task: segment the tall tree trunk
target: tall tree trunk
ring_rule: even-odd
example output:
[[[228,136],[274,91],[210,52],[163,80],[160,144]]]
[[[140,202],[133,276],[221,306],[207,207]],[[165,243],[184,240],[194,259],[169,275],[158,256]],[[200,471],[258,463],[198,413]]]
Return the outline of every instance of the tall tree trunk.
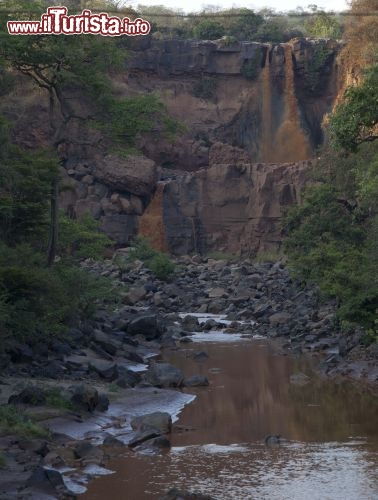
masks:
[[[51,192],[50,211],[50,233],[48,249],[47,256],[47,265],[50,266],[54,263],[57,250],[58,234],[58,176],[56,176],[52,182]]]

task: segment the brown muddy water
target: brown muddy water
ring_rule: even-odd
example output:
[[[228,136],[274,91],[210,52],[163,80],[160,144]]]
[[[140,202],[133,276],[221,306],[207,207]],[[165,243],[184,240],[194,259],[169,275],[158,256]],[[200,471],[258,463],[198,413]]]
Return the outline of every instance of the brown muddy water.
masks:
[[[107,465],[116,473],[93,480],[80,500],[139,500],[156,499],[173,487],[205,493],[219,500],[269,499],[284,500],[378,500],[378,402],[366,392],[356,388],[350,384],[321,379],[313,375],[308,361],[275,354],[272,346],[264,341],[250,340],[235,343],[192,343],[186,350],[165,352],[165,359],[182,368],[186,376],[203,373],[210,379],[209,387],[185,390],[198,396],[193,402],[184,408],[177,423],[194,429],[187,431],[176,431],[171,435],[172,449],[166,454],[155,456],[126,451]],[[269,434],[280,434],[285,438],[279,446],[265,446],[264,437]],[[199,363],[190,358],[191,353],[205,350],[210,357],[204,362]],[[305,373],[311,377],[307,382],[297,373]]]

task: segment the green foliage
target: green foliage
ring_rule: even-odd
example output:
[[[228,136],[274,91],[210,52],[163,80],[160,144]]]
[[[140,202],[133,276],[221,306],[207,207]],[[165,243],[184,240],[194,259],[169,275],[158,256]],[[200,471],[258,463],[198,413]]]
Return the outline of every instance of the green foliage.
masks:
[[[338,18],[333,15],[330,15],[323,11],[318,11],[316,10],[313,16],[309,17],[305,23],[305,28],[310,36],[320,38],[330,38],[337,39],[341,38],[342,34],[342,27],[340,22]]]
[[[307,191],[302,204],[289,211],[286,228],[288,233],[286,245],[294,271],[304,280],[318,284],[322,294],[337,298],[339,305],[338,314],[342,325],[358,323],[366,327],[366,343],[377,340],[378,306],[378,146],[376,131],[378,115],[378,102],[376,89],[378,85],[378,64],[367,69],[362,85],[347,89],[344,101],[336,109],[330,120],[331,148],[323,152],[323,156],[312,176],[318,183]]]
[[[231,47],[236,43],[238,42],[237,38],[235,36],[225,35],[227,36],[223,36],[219,41],[219,46],[222,47]]]
[[[325,46],[320,44],[314,46],[313,52],[310,58],[306,58],[305,84],[308,89],[313,92],[318,90],[319,84],[321,83],[321,79],[323,72],[324,66],[326,62],[329,57],[329,53]]]
[[[330,132],[333,143],[336,148],[341,148],[350,151],[356,151],[359,144],[378,138],[376,131],[376,127],[378,122],[378,100],[377,96],[378,80],[378,64],[376,64],[365,71],[365,78],[360,86],[348,88],[345,94],[343,102],[337,106],[335,113],[331,116],[330,125]]]
[[[9,244],[14,244],[20,241],[31,241],[43,236],[48,225],[48,210],[52,179],[56,175],[58,162],[56,156],[50,151],[35,151],[31,152],[25,151],[11,143],[9,138],[10,130],[10,124],[0,116],[0,238]]]
[[[152,94],[147,94],[124,98],[120,100],[109,98],[105,112],[109,118],[102,126],[116,142],[133,146],[136,140],[140,135],[150,133],[159,128],[161,133],[169,137],[174,137],[180,128],[177,122],[169,117],[167,113],[164,105],[156,95]]]
[[[223,22],[227,28],[227,34],[235,37],[239,40],[252,40],[256,39],[256,34],[263,23],[263,17],[252,10],[247,8],[232,8],[223,12],[224,17]]]
[[[215,96],[217,86],[217,82],[215,79],[203,77],[195,82],[193,86],[193,90],[192,92],[195,97],[201,98],[207,100],[213,99]]]
[[[144,262],[147,268],[149,268],[160,280],[167,280],[174,273],[175,267],[173,263],[167,255],[152,248],[152,247],[146,238],[137,238],[132,249],[129,253],[129,260],[131,261],[140,260]]]
[[[28,438],[46,438],[49,434],[47,430],[31,420],[26,413],[12,405],[0,405],[0,430],[8,434],[13,434]]]
[[[203,40],[215,40],[220,38],[226,34],[225,29],[219,21],[205,18],[200,21],[194,26],[193,30],[193,34],[195,38]]]
[[[139,237],[135,239],[135,240],[131,249],[129,253],[129,258],[131,261],[140,260],[144,262],[149,260],[156,255],[157,251],[152,248],[150,244],[146,238]]]
[[[150,259],[146,263],[148,268],[154,273],[156,277],[162,280],[166,280],[173,274],[175,267],[173,263],[166,254],[162,253],[157,253]]]
[[[338,316],[343,321],[361,324],[372,329],[377,317],[378,305],[378,251],[377,247],[378,225],[378,216],[373,213],[371,204],[364,207],[365,200],[357,197],[355,180],[359,177],[356,173],[350,176],[348,189],[338,183],[338,176],[333,175],[334,165],[330,165],[332,171],[327,183],[321,183],[308,190],[301,205],[290,210],[286,220],[286,230],[288,234],[285,244],[293,270],[304,281],[318,284],[323,296],[337,297],[339,303]],[[355,164],[358,169],[369,167],[369,162],[346,161],[341,157],[335,167],[339,168]],[[354,198],[344,196],[347,191],[350,196],[354,191]],[[373,155],[373,164],[378,157]],[[364,155],[365,161],[369,155]]]
[[[58,387],[52,387],[45,390],[44,391],[46,398],[46,405],[53,408],[72,410],[73,406],[70,400],[62,393],[62,389]]]
[[[3,338],[14,337],[25,340],[49,339],[54,336],[63,334],[67,327],[83,317],[87,317],[95,312],[96,304],[101,300],[114,300],[115,294],[108,280],[94,276],[74,265],[63,260],[52,267],[45,267],[44,255],[36,251],[29,245],[24,244],[11,248],[1,242],[0,247],[0,288],[2,292],[0,312],[0,332]]]
[[[59,234],[58,253],[66,257],[99,259],[103,257],[104,253],[106,247],[112,245],[112,241],[102,232],[98,229],[98,222],[93,217],[88,214],[79,219],[73,219],[61,212],[59,223]]]

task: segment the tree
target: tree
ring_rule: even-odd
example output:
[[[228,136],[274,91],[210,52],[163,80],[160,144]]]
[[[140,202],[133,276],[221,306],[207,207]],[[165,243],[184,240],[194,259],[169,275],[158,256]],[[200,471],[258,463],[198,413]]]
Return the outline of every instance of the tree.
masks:
[[[68,141],[67,129],[73,120],[88,121],[94,116],[82,115],[75,110],[65,92],[67,88],[75,88],[92,96],[96,100],[101,100],[101,90],[105,89],[107,83],[105,75],[108,70],[120,65],[121,60],[120,53],[113,42],[105,37],[87,35],[61,36],[38,35],[34,36],[19,36],[3,35],[0,50],[0,58],[10,67],[32,79],[35,84],[47,92],[49,100],[49,111],[51,135],[51,146],[56,152],[60,145]],[[51,213],[50,236],[47,255],[48,265],[54,262],[57,244],[58,220],[58,175],[52,179],[50,199],[51,203]],[[5,3],[7,7],[19,12],[16,18],[39,19],[41,13],[41,9],[46,3],[35,0],[30,2],[12,0]]]
[[[338,19],[333,15],[328,14],[324,11],[318,10],[316,6],[312,6],[313,14],[305,23],[305,29],[307,30],[308,34],[314,37],[325,38],[332,38],[337,39],[341,38],[342,32],[342,27]]]
[[[199,39],[212,40],[218,39],[222,37],[222,36],[226,34],[225,30],[221,23],[215,19],[211,19],[205,18],[200,21],[194,26],[193,31],[194,36]]]
[[[343,102],[338,105],[330,120],[330,131],[332,140],[336,147],[340,147],[348,151],[355,151],[360,143],[372,141],[378,138],[378,132],[377,128],[378,120],[378,99],[377,95],[378,83],[378,63],[365,71],[365,77],[361,85],[348,88],[345,93]]]

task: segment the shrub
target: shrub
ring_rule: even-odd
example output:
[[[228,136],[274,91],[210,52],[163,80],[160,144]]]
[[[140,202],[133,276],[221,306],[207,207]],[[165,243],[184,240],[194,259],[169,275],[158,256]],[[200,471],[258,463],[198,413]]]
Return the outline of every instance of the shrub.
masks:
[[[61,212],[59,222],[59,230],[58,253],[64,256],[79,258],[89,258],[98,259],[103,257],[106,247],[112,245],[112,241],[102,232],[99,229],[98,221],[88,214],[79,219],[73,219],[62,213]]]
[[[94,313],[97,302],[105,300],[116,300],[117,295],[110,281],[105,278],[95,276],[73,264],[63,260],[50,267],[45,267],[45,256],[34,250],[28,245],[20,245],[10,248],[0,243],[0,288],[2,292],[0,304],[0,333],[3,338],[13,336],[17,338],[33,340],[44,339],[63,334],[67,327],[79,319]]]
[[[147,260],[147,266],[159,279],[163,280],[167,280],[171,276],[174,271],[175,267],[171,260],[168,257],[168,256],[162,253],[158,253],[152,257],[148,262]]]
[[[49,434],[47,430],[31,420],[29,416],[24,412],[12,405],[2,405],[0,408],[0,429],[6,433],[19,435],[25,437],[46,438]]]
[[[128,259],[129,261],[140,260],[144,262],[147,268],[149,268],[159,279],[166,280],[173,274],[175,267],[173,263],[167,255],[152,248],[148,240],[144,238],[138,237],[135,241],[134,246],[129,253]]]

